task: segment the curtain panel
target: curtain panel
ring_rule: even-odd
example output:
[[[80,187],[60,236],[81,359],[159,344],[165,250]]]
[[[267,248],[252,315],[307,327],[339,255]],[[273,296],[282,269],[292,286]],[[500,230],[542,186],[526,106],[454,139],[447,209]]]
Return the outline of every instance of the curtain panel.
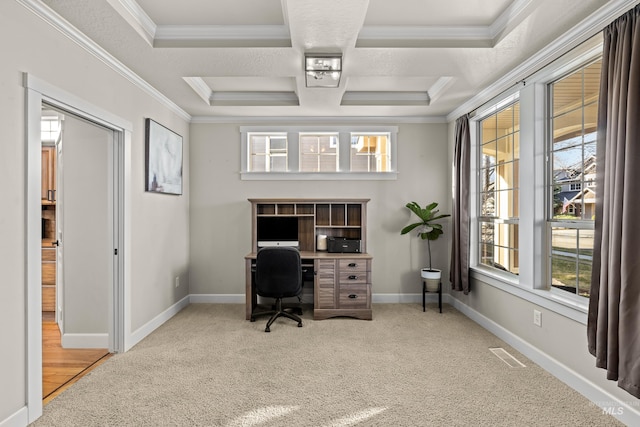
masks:
[[[638,188],[640,177],[640,5],[636,7],[605,28],[599,107],[598,105],[596,204],[596,210],[592,277],[587,330],[589,351],[596,357],[596,366],[606,369],[608,380],[618,380],[618,386],[640,399],[640,226],[637,219],[640,212],[640,192]]]
[[[452,239],[452,248],[450,272],[450,279],[452,286],[452,290],[461,291],[465,294],[469,294],[469,222],[470,164],[470,141],[469,116],[465,115],[456,120],[455,131],[455,146],[453,172],[453,203],[452,222],[453,226]]]

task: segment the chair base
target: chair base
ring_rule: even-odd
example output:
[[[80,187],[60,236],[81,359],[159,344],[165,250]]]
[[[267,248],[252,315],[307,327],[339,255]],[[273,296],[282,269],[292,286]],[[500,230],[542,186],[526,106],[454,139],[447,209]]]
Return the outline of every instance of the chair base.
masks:
[[[282,298],[277,298],[275,302],[275,306],[274,310],[260,312],[258,313],[252,313],[250,321],[255,322],[255,315],[265,315],[270,314],[272,315],[268,321],[265,328],[265,332],[270,332],[270,327],[275,321],[278,317],[286,317],[295,321],[298,322],[298,327],[302,327],[302,322],[301,318],[294,313],[302,314],[302,310],[300,307],[282,308]]]

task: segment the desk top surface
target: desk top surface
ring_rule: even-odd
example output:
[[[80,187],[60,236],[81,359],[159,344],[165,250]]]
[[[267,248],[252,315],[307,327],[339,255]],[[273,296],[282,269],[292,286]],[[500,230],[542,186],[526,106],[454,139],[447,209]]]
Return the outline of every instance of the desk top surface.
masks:
[[[322,251],[318,252],[310,251],[300,251],[300,255],[302,259],[328,259],[347,258],[366,259],[370,259],[374,258],[369,254],[365,253],[331,253]],[[255,259],[257,253],[253,252],[246,255],[244,259]]]

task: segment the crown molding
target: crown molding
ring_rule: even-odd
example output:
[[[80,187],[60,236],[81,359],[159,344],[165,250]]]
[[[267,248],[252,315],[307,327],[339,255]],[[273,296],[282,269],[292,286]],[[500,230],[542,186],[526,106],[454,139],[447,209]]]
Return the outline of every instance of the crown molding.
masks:
[[[363,26],[359,33],[356,42],[356,48],[377,48],[434,47],[492,47],[493,39],[488,26]]]
[[[85,35],[50,8],[38,0],[15,0],[20,4],[84,49],[98,59],[146,93],[182,118],[187,121],[191,121],[191,115],[185,111],[114,57],[92,40]]]
[[[135,0],[107,0],[108,3],[117,11],[150,46],[153,46],[153,42],[156,34],[157,27],[155,23],[138,4]]]
[[[299,106],[299,99],[295,92],[279,91],[255,91],[251,92],[229,91],[218,92],[212,91],[210,98],[210,106],[217,106]]]
[[[156,47],[292,47],[288,26],[280,25],[163,25],[156,28],[153,44]]]
[[[202,99],[210,106],[210,102],[212,94],[212,90],[201,77],[183,77],[183,80],[195,91],[198,96]]]
[[[428,106],[430,103],[429,93],[425,91],[346,91],[342,96],[341,105],[350,106],[354,105],[361,106],[400,105],[421,105]]]
[[[579,45],[602,30],[606,26],[640,2],[640,0],[611,0],[602,7],[524,62],[464,103],[447,115],[447,121],[451,122],[463,115],[477,108],[488,101],[511,88]]]
[[[359,33],[356,43],[356,47],[439,47],[492,47],[520,22],[527,16],[527,10],[534,0],[515,0],[489,25],[445,26],[364,26]]]

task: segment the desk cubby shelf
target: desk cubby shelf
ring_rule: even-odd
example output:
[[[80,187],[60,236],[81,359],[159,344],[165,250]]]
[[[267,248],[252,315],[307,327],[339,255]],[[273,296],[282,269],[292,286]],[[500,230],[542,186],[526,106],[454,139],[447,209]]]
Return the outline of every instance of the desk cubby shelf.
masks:
[[[313,267],[314,305],[314,319],[324,319],[332,317],[345,316],[368,320],[372,319],[371,301],[371,271],[372,257],[366,253],[366,207],[369,199],[248,199],[252,207],[252,252],[246,256],[246,318],[250,319],[257,300],[252,280],[252,268],[258,248],[258,217],[292,217],[297,219],[298,237],[299,247],[304,266]],[[360,253],[331,253],[316,250],[317,235],[361,240]]]
[[[257,218],[261,216],[288,216],[298,218],[298,239],[301,251],[316,251],[316,235],[323,235],[334,237],[341,237],[361,240],[361,251],[366,253],[366,205],[369,199],[249,199],[252,205],[252,251],[257,251],[257,241],[258,229]]]

